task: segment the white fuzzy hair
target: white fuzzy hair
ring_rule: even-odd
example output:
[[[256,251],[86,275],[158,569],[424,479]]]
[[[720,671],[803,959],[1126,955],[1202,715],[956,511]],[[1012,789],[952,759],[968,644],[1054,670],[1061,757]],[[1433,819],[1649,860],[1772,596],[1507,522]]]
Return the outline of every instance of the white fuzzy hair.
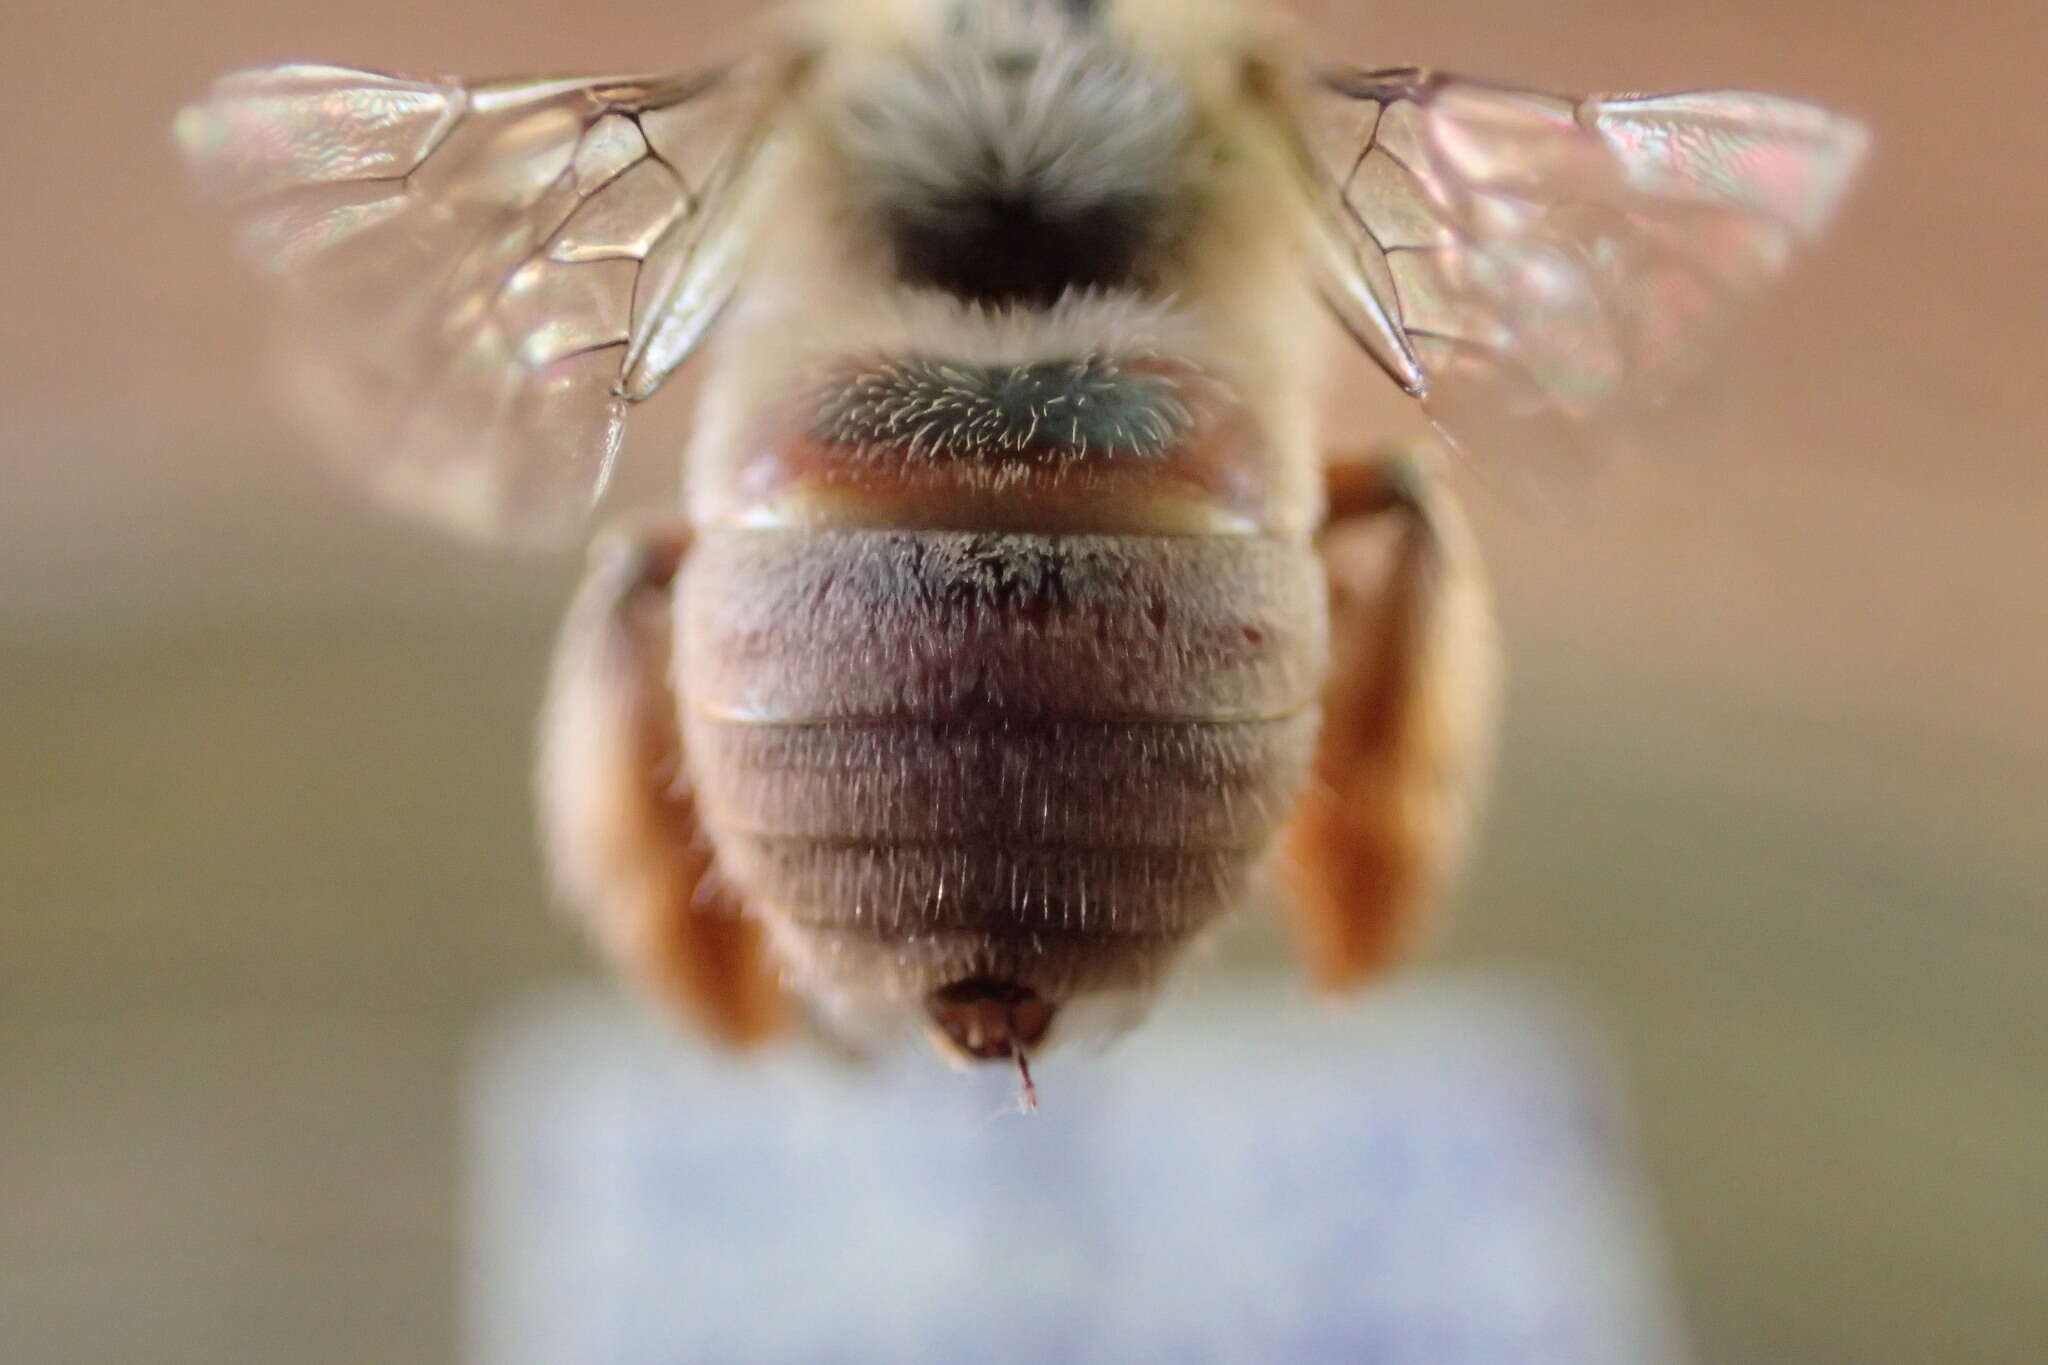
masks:
[[[1155,197],[1173,190],[1195,118],[1187,95],[1170,74],[1065,17],[1057,5],[990,4],[962,9],[960,20],[934,42],[876,64],[844,97],[837,135],[843,154],[863,170],[878,199],[899,213],[944,218],[950,207],[980,197],[1030,197],[1054,213],[1132,197]]]
[[[820,344],[815,360],[826,363],[842,362],[848,354],[865,353],[880,356],[938,355],[970,365],[1016,365],[1094,355],[1128,358],[1174,356],[1200,365],[1206,361],[1203,329],[1191,314],[1172,300],[1153,300],[1123,292],[1074,291],[1048,307],[989,305],[965,301],[940,290],[892,291],[834,329],[828,341]]]

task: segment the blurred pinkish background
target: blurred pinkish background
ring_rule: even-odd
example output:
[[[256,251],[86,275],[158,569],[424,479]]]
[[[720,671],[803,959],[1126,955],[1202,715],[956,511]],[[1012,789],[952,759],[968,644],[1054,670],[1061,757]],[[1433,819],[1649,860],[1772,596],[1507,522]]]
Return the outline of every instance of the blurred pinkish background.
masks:
[[[1602,0],[1353,6],[1317,5],[1327,50],[1570,89],[1741,85],[1814,97],[1875,125],[1876,165],[1833,241],[1754,328],[1730,384],[1728,448],[1600,470],[1549,501],[1474,492],[1513,658],[1507,743],[1493,816],[1441,960],[1529,963],[1562,974],[1613,1033],[1686,1313],[1702,1362],[2022,1362],[2048,1358],[2042,1210],[2048,1209],[2048,851],[2048,231],[2048,123],[2028,110],[2048,61],[2048,27],[2030,0],[1951,6],[1742,1],[1685,9]],[[165,131],[174,108],[224,68],[293,56],[429,72],[688,67],[740,6],[367,1],[340,7],[29,2],[9,13],[0,142],[10,187],[0,241],[0,1129],[0,1356],[9,1361],[403,1361],[447,1358],[455,1321],[456,1090],[466,1038],[499,1001],[590,965],[546,910],[527,840],[525,754],[544,652],[574,561],[497,559],[386,519],[305,457],[257,384],[259,293],[181,186]],[[638,440],[640,476],[659,488],[677,403]]]

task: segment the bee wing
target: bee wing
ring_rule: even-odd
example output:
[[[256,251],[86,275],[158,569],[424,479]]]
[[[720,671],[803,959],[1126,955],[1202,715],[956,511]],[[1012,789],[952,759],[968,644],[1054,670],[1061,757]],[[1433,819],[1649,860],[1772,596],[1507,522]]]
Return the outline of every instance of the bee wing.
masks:
[[[1813,106],[1766,95],[1730,91],[1569,98],[1503,88],[1414,68],[1323,75],[1316,100],[1330,127],[1310,150],[1326,185],[1319,257],[1325,294],[1341,320],[1391,376],[1422,400],[1453,440],[1529,440],[1531,419],[1549,419],[1563,432],[1661,403],[1704,369],[1749,304],[1826,225],[1853,178],[1868,143],[1863,126]]]
[[[458,529],[489,538],[542,538],[576,527],[602,489],[619,446],[626,403],[647,397],[690,352],[735,286],[739,233],[730,192],[759,140],[761,102],[738,73],[481,82],[422,81],[326,66],[290,65],[230,74],[178,118],[174,133],[203,189],[232,206],[245,254],[285,285],[296,307],[291,377],[319,437],[390,497]]]

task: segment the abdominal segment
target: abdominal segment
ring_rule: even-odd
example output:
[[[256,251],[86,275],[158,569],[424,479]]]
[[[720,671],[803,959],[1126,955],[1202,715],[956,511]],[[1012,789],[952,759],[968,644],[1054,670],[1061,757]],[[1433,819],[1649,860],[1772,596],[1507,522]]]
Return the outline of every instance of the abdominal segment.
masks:
[[[857,1000],[911,1000],[962,978],[986,976],[1031,987],[1048,1000],[1151,980],[1191,936],[1243,897],[1247,879],[1306,779],[1324,647],[1321,569],[1306,549],[1261,537],[730,529],[705,532],[684,575],[680,645],[691,780],[721,867],[764,917],[787,965],[810,987]]]
[[[737,473],[727,519],[753,525],[811,525],[1050,532],[1245,533],[1258,529],[1267,496],[1259,452],[1238,406],[1218,383],[1188,364],[1155,358],[1096,355],[991,365],[910,355],[834,365],[792,405],[765,418]]]

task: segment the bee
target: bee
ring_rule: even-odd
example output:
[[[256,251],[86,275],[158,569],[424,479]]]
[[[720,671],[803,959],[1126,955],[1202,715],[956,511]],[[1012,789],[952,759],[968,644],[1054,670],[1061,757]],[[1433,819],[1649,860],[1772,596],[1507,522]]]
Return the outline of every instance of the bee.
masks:
[[[539,790],[544,840],[558,886],[620,969],[725,1041],[771,1035],[801,997],[847,1025],[911,1020],[955,1059],[1024,1061],[1061,1035],[1130,1025],[1174,963],[1279,868],[1310,977],[1331,991],[1368,981],[1414,940],[1464,844],[1489,757],[1497,669],[1486,593],[1466,526],[1428,459],[1326,451],[1316,420],[1334,318],[1452,440],[1511,448],[1655,404],[1691,377],[1838,206],[1865,150],[1858,124],[1809,105],[1745,91],[1561,98],[1418,69],[1328,68],[1264,7],[1244,0],[874,0],[797,8],[755,58],[685,75],[460,82],[297,64],[228,75],[176,127],[201,184],[235,207],[243,245],[302,308],[297,386],[317,429],[382,491],[468,532],[509,539],[573,530],[610,476],[626,413],[704,351],[678,515],[600,540],[561,637],[542,727]]]

